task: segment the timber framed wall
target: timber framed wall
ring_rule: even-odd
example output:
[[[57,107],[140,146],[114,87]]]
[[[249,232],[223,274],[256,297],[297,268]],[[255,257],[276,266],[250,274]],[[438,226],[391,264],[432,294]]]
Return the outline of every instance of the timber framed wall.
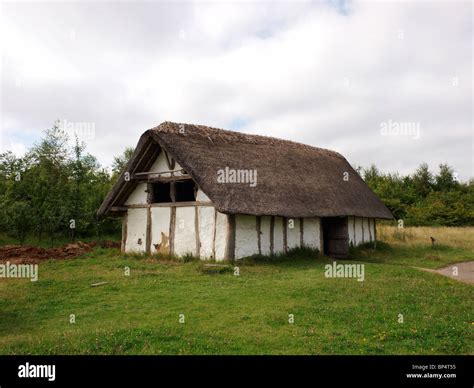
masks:
[[[304,218],[289,218],[273,216],[228,215],[218,212],[206,194],[197,188],[196,201],[164,203],[153,203],[149,182],[139,181],[128,197],[122,209],[125,213],[122,226],[122,250],[126,252],[141,252],[149,254],[160,253],[182,256],[188,253],[204,259],[233,260],[256,254],[268,255],[286,252],[292,248],[306,246],[323,251],[323,230],[320,217]],[[348,235],[350,244],[357,245],[375,240],[375,219],[348,216]],[[165,152],[161,152],[148,172],[135,174],[141,176],[159,175],[171,180],[188,177],[177,162],[169,159]]]
[[[365,243],[372,242],[376,241],[376,221],[374,218],[352,217],[348,217],[348,223],[349,243],[353,246],[357,246]]]
[[[305,246],[320,250],[321,248],[321,234],[320,232],[321,222],[320,218],[288,218],[273,216],[261,216],[235,215],[235,259],[239,259],[255,254],[268,255],[282,253],[288,251],[288,249]]]

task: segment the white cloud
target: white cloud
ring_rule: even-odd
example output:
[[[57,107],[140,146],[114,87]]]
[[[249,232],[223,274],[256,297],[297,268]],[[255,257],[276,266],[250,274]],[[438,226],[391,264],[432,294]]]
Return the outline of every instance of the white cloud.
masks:
[[[222,4],[192,3],[86,3],[4,4],[4,16],[8,21],[3,27],[3,35],[10,37],[4,46],[3,93],[3,125],[5,137],[14,132],[44,128],[58,118],[95,123],[96,136],[87,146],[106,164],[126,146],[135,144],[141,132],[166,120],[207,124],[226,128],[239,122],[240,130],[286,138],[340,151],[352,164],[365,165],[375,163],[384,170],[410,172],[425,160],[434,168],[441,162],[449,162],[464,180],[472,176],[472,118],[472,25],[470,4],[441,2],[409,3],[350,3],[346,13],[328,3],[240,3]],[[422,128],[420,140],[380,136],[380,123],[388,120],[415,122]]]

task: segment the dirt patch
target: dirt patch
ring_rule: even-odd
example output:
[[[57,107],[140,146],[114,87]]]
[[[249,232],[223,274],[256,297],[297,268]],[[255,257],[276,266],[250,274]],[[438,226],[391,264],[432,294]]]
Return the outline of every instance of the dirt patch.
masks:
[[[474,284],[474,261],[468,261],[466,262],[462,262],[453,264],[447,267],[435,270],[434,269],[430,269],[414,267],[428,272],[436,273],[441,275],[446,276],[459,281],[471,284]]]
[[[100,246],[106,248],[119,248],[121,244],[113,241],[104,241],[100,243],[94,242],[85,243],[80,241],[55,248],[45,248],[33,246],[29,246],[7,245],[0,248],[0,262],[5,262],[7,261],[18,264],[25,263],[37,263],[43,260],[56,259],[70,259],[92,251],[93,247]]]

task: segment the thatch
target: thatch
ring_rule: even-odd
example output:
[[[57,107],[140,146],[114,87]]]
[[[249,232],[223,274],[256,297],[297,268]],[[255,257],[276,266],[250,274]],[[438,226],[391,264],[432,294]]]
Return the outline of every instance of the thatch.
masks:
[[[141,136],[133,156],[125,170],[131,172],[147,171],[163,147],[186,170],[215,205],[218,211],[229,214],[268,215],[291,217],[357,216],[389,219],[393,218],[390,212],[343,157],[339,153],[298,143],[264,136],[250,135],[198,125],[165,122],[154,128],[147,131]],[[112,206],[121,206],[136,184],[133,180],[125,183],[123,173],[100,207],[98,214],[102,215],[108,212]],[[257,170],[257,186],[251,188],[249,184],[224,184],[217,181],[217,172],[225,167],[238,170]],[[343,179],[345,172],[349,176],[348,182]]]

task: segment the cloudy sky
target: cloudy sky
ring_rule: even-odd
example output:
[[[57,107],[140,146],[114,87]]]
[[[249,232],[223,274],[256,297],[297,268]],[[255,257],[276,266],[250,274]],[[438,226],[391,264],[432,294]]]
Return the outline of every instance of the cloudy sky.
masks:
[[[424,160],[435,170],[439,163],[447,162],[454,167],[463,181],[473,177],[472,74],[472,3],[451,1],[421,2],[346,2],[342,1],[290,2],[138,2],[97,1],[93,2],[1,2],[1,107],[0,148],[21,154],[39,139],[42,131],[59,118],[65,127],[79,131],[89,150],[106,166],[127,146],[134,146],[142,132],[166,120],[202,124],[251,133],[270,135],[339,151],[354,165],[367,166],[374,163],[385,171],[411,172]]]

